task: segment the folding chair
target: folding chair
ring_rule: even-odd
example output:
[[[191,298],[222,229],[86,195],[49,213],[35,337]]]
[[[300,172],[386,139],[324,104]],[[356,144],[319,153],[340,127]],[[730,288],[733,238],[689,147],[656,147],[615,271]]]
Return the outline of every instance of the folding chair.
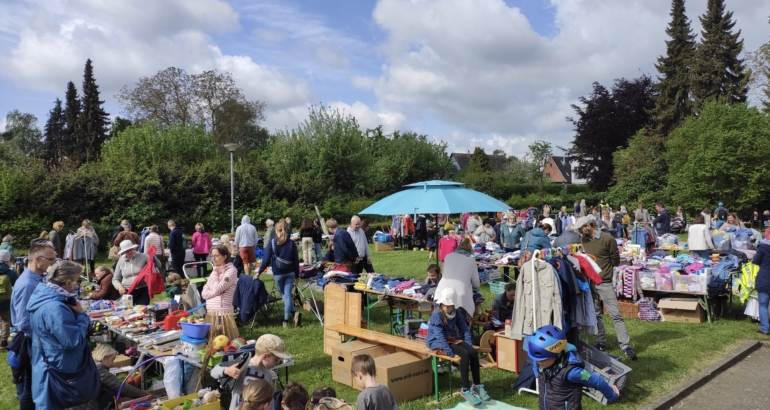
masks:
[[[183,271],[185,278],[189,280],[192,285],[196,286],[200,283],[205,284],[207,278],[203,277],[198,277],[197,266],[201,264],[210,265],[212,271],[214,267],[212,263],[208,261],[200,262],[185,263],[183,266]]]
[[[282,298],[274,282],[273,283],[273,288],[268,291],[268,298],[266,302],[254,316],[248,326],[253,328],[260,313],[266,320],[270,320],[271,316],[282,321],[282,309],[276,308],[276,304],[282,304]]]
[[[322,327],[323,325],[323,315],[320,311],[313,287],[313,286],[317,286],[317,281],[309,279],[300,279],[300,282],[295,282],[293,299],[295,303],[299,302],[299,308],[303,308],[305,302],[309,304],[311,311],[319,321]],[[309,291],[310,297],[305,294],[305,291]],[[322,293],[322,290],[318,291]]]

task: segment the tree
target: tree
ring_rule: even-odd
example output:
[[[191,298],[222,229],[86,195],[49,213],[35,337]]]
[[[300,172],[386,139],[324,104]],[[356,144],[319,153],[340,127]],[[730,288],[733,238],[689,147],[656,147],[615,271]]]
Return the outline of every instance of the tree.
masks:
[[[702,209],[706,205],[722,201],[729,205],[729,209],[739,212],[749,212],[766,199],[770,193],[770,163],[764,158],[770,147],[770,119],[754,107],[748,107],[745,103],[726,105],[715,101],[705,104],[698,117],[689,117],[683,125],[672,133],[667,141],[665,158],[669,169],[667,178],[672,201],[688,210]]]
[[[703,28],[701,32],[702,40],[696,49],[695,58],[692,68],[692,87],[696,113],[700,110],[707,101],[716,101],[722,103],[737,103],[746,101],[748,88],[749,74],[742,60],[738,58],[743,49],[743,40],[738,40],[742,31],[732,32],[735,23],[732,19],[733,12],[725,12],[724,0],[708,0],[707,12],[700,19]]]
[[[27,157],[38,157],[42,152],[43,145],[42,140],[42,135],[37,125],[37,119],[35,115],[28,113],[22,113],[18,110],[12,110],[6,117],[6,122],[5,131],[2,135],[3,142],[8,144],[12,151],[15,151]]]
[[[82,145],[80,139],[81,135],[80,128],[81,102],[76,88],[73,82],[69,81],[67,85],[65,96],[64,119],[64,128],[60,145],[62,155],[72,160],[77,163],[80,161]]]
[[[483,148],[477,146],[474,149],[474,151],[469,161],[468,167],[471,171],[476,172],[492,172],[492,165],[490,160],[488,156]]]
[[[61,150],[65,124],[61,101],[57,97],[54,108],[49,113],[49,117],[46,123],[44,132],[45,138],[44,147],[42,156],[48,168],[54,168],[60,166],[62,155]]]
[[[88,59],[85,64],[83,85],[82,106],[82,112],[80,118],[81,146],[83,150],[80,157],[86,162],[93,161],[97,159],[101,150],[101,146],[107,139],[110,122],[108,112],[107,114],[101,105],[105,103],[99,99],[99,91],[93,73],[92,61]]]
[[[750,89],[753,95],[756,95],[760,100],[762,104],[762,109],[766,114],[770,114],[770,42],[761,45],[758,50],[747,54],[747,60],[752,72]]]
[[[692,102],[690,98],[691,84],[690,69],[695,51],[695,37],[690,27],[690,23],[685,13],[685,5],[684,0],[673,0],[670,14],[672,19],[665,32],[671,39],[665,42],[667,47],[666,56],[658,57],[656,68],[660,74],[658,78],[659,82],[654,85],[659,94],[654,98],[655,106],[651,113],[658,126],[658,130],[665,136],[675,128],[687,117],[692,114]]]
[[[140,78],[133,87],[124,86],[116,97],[126,115],[137,123],[153,120],[162,125],[179,125],[203,123],[212,131],[215,142],[220,146],[231,141],[246,146],[251,145],[254,137],[265,136],[259,130],[258,126],[264,119],[265,102],[248,100],[242,90],[238,88],[230,73],[220,73],[215,70],[207,71],[200,74],[189,74],[180,68],[170,67],[153,76]]]
[[[529,152],[527,156],[530,160],[532,173],[532,178],[539,188],[539,192],[542,196],[544,184],[544,176],[543,171],[547,162],[552,155],[552,147],[550,143],[543,141],[535,141],[528,146]]]
[[[655,130],[647,128],[638,131],[629,141],[628,147],[615,152],[613,161],[615,168],[615,185],[611,187],[606,199],[613,204],[633,204],[641,202],[649,204],[661,200],[668,199],[667,184],[667,165],[664,158],[666,138]]]
[[[577,119],[568,116],[566,120],[572,123],[576,134],[569,149],[562,148],[570,159],[578,162],[577,173],[582,178],[586,178],[594,191],[605,191],[612,182],[613,172],[613,154],[617,149],[627,147],[628,140],[640,129],[653,124],[649,112],[654,106],[653,98],[655,94],[650,76],[644,75],[636,79],[628,80],[623,78],[616,80],[611,92],[599,83],[594,83],[591,95],[578,99],[583,106],[571,105],[578,115]]]

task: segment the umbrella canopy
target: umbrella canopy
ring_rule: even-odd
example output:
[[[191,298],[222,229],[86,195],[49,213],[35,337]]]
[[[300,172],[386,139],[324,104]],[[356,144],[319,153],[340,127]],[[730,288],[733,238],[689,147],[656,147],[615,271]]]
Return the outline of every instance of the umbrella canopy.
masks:
[[[391,195],[373,204],[360,212],[360,214],[381,215],[413,214],[420,213],[427,214],[432,213],[455,214],[463,212],[501,212],[511,209],[508,205],[486,194],[470,189],[462,187],[462,183],[446,181],[433,180],[406,185],[409,189]]]

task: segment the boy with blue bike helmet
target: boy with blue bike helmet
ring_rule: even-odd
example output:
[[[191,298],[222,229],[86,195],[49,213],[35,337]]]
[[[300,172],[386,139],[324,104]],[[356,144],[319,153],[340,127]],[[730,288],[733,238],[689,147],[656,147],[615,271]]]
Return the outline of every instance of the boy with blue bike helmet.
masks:
[[[586,370],[584,363],[576,351],[575,347],[567,343],[566,336],[562,330],[552,325],[540,327],[528,339],[528,356],[536,363],[533,368],[538,384],[540,410],[563,409],[578,410],[582,409],[582,391],[584,386],[598,390],[611,402],[616,400],[619,396],[619,391],[616,386],[611,386],[599,376]]]

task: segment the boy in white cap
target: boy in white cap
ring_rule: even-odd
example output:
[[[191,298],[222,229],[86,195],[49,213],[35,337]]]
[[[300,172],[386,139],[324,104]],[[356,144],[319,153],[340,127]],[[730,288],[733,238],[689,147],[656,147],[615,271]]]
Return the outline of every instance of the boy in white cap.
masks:
[[[13,256],[8,250],[4,249],[0,251],[0,326],[2,330],[0,334],[0,350],[4,350],[8,345],[8,340],[10,336],[11,316],[11,302],[12,288],[18,277],[15,272],[11,267]]]
[[[436,351],[440,350],[449,357],[459,356],[461,361],[459,365],[462,387],[460,395],[472,405],[478,405],[485,401],[489,401],[490,397],[480,382],[480,364],[477,352],[472,345],[472,335],[469,327],[461,311],[455,308],[456,291],[452,288],[444,288],[437,297],[436,301],[437,307],[430,316],[428,334],[426,341],[427,347]],[[473,384],[471,384],[468,375],[469,369],[473,377]]]
[[[272,334],[264,334],[258,338],[256,342],[253,356],[243,369],[239,368],[239,361],[233,361],[219,364],[211,370],[211,376],[218,380],[226,376],[235,379],[232,391],[231,401],[229,409],[234,410],[240,402],[244,387],[252,381],[256,379],[264,379],[273,385],[274,379],[273,373],[270,369],[276,366],[284,359],[291,359],[292,355],[286,352],[285,345],[281,338]]]

